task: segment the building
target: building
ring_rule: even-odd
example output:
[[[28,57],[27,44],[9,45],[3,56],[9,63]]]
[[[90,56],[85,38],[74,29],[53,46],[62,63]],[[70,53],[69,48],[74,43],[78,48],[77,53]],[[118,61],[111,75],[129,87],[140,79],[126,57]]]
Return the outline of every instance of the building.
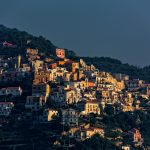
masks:
[[[9,87],[5,88],[1,88],[0,91],[0,96],[8,95],[17,96],[21,96],[22,92],[22,91],[21,87]]]
[[[124,74],[119,73],[115,73],[117,74],[114,74],[114,76],[118,81],[125,80],[123,81],[129,80],[129,76]]]
[[[14,107],[14,106],[13,102],[0,102],[0,116],[9,116],[9,115]]]
[[[72,72],[75,73],[77,68],[78,70],[79,68],[79,63],[77,62],[73,62],[72,65]]]
[[[124,133],[124,137],[129,140],[131,141],[129,142],[133,142],[132,143],[135,147],[139,146],[143,144],[143,139],[141,134],[139,130],[135,128],[133,128],[133,129],[129,131],[126,133]]]
[[[74,127],[70,128],[69,132],[69,136],[77,139],[78,140],[84,140],[90,138],[95,134],[98,134],[102,137],[104,137],[104,129],[96,127],[92,127],[88,124],[86,125],[82,125],[78,127]]]
[[[134,109],[131,103],[127,103],[123,104],[121,102],[121,110],[124,112],[130,112],[134,111]]]
[[[122,150],[130,150],[130,146],[126,145],[127,146],[122,146]]]
[[[53,119],[53,117],[58,115],[58,111],[54,109],[45,109],[42,116],[40,116],[40,122],[43,123],[47,123]]]
[[[49,97],[50,92],[50,88],[49,84],[45,83],[39,83],[37,84],[33,84],[32,87],[32,96],[45,96],[46,98]]]
[[[18,66],[17,64],[19,70],[21,63],[21,55],[18,55]]]
[[[48,69],[56,69],[57,67],[57,63],[51,63],[48,67]]]
[[[43,68],[43,61],[39,60],[36,60],[32,61],[32,67],[33,67],[35,71],[39,71],[38,70]]]
[[[143,82],[144,81],[137,79],[132,79],[134,80],[129,80],[125,81],[125,84],[128,91],[137,91],[141,86],[142,88]]]
[[[34,82],[35,84],[40,83],[45,83],[51,80],[51,72],[50,71],[42,70],[37,70],[39,71],[35,71],[34,74]]]
[[[88,81],[81,80],[81,81],[67,82],[66,85],[67,85],[71,88],[78,88],[82,90],[84,90],[88,88]]]
[[[98,101],[96,100],[89,100],[91,101],[87,101],[85,104],[85,106],[84,113],[86,114],[95,113],[93,114],[98,114],[99,116],[100,112],[100,105]]]
[[[100,128],[94,127],[91,127],[87,128],[83,128],[85,129],[81,132],[85,133],[85,139],[90,138],[95,134],[98,134],[102,137],[104,137],[104,130]],[[83,136],[82,138],[84,138]]]
[[[32,110],[33,111],[37,111],[41,109],[45,104],[45,97],[43,96],[27,96],[26,101],[25,108],[28,109]]]
[[[62,124],[72,126],[78,126],[78,124],[79,114],[73,109],[69,108],[67,109],[63,109],[62,112]]]
[[[139,130],[134,128],[134,130],[133,128],[130,132],[129,130],[129,134],[130,138],[134,141],[132,142],[141,142],[143,140],[141,134]]]
[[[38,49],[35,49],[27,48],[26,53],[28,55],[37,55],[38,53]]]
[[[81,90],[78,88],[74,89],[68,88],[70,89],[65,89],[64,92],[64,96],[65,100],[64,101],[68,104],[73,104],[79,102],[81,99]]]
[[[63,59],[65,58],[65,50],[64,49],[56,48],[56,56]]]

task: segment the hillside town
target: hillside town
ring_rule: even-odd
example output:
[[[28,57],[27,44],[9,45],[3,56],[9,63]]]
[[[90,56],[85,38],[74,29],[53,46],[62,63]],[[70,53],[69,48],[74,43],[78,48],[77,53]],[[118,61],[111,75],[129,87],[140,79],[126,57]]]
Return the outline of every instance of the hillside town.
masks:
[[[143,127],[143,122],[142,118],[150,113],[150,84],[140,79],[134,79],[127,75],[126,74],[105,72],[101,71],[92,64],[88,64],[81,58],[72,59],[67,56],[65,49],[60,48],[56,48],[55,55],[48,56],[36,49],[31,48],[27,48],[24,55],[19,54],[17,57],[12,57],[0,56],[0,149],[11,149],[15,150],[24,149],[63,149],[75,149],[76,145],[90,140],[95,137],[109,142],[112,149],[132,150],[141,149],[150,149],[147,141],[149,140]],[[109,149],[103,142],[100,149]],[[5,41],[4,46],[9,45]],[[128,126],[125,124],[132,124]]]

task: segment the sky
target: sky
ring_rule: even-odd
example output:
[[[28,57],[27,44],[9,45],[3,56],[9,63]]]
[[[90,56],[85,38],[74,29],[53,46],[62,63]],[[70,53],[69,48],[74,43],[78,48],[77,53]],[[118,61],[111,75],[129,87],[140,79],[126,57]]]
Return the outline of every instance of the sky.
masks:
[[[100,56],[116,58],[120,60],[124,63],[127,63],[135,65],[140,66],[150,65],[150,16],[150,0],[0,0],[0,23],[8,27],[26,31],[32,34],[37,36],[41,35],[47,38],[55,45],[62,48],[65,48],[76,51],[77,55],[84,56]]]

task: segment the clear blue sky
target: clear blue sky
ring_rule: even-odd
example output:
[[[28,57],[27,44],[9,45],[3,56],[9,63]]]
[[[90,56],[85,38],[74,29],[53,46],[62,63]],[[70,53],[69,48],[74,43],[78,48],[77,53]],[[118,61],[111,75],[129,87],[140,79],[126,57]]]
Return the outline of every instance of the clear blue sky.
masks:
[[[150,0],[0,0],[0,24],[6,25],[7,27],[16,28],[26,31],[35,35],[42,35],[53,42],[57,46],[70,49],[75,51],[78,55],[87,56],[108,56],[122,60],[124,63],[128,62],[128,63],[137,65],[141,66],[150,64],[150,58],[149,60],[150,52]]]

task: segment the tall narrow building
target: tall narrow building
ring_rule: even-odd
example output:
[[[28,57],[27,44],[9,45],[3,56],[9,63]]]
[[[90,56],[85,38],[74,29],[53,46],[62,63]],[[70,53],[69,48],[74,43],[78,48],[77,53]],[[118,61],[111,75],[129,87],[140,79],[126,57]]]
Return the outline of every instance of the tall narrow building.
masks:
[[[20,68],[21,60],[21,55],[18,55],[18,70]]]

